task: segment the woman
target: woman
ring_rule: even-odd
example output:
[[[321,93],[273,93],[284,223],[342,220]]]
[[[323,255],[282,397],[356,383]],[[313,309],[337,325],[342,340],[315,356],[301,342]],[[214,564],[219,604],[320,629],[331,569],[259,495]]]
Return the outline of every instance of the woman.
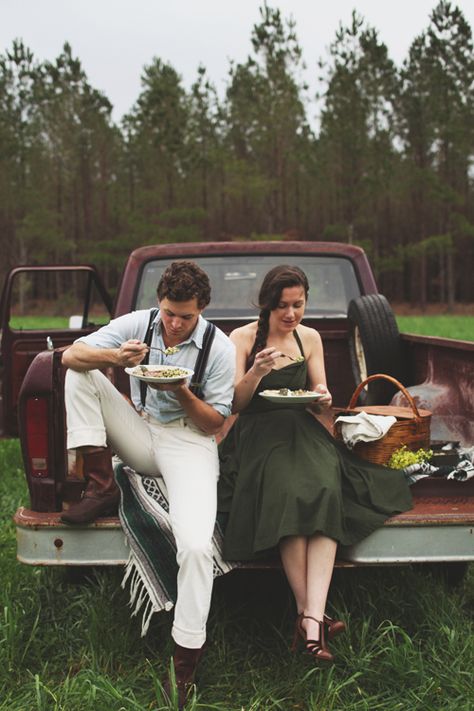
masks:
[[[296,601],[297,613],[295,640],[303,638],[307,650],[316,660],[333,661],[326,641],[345,629],[344,622],[332,620],[325,615],[326,600],[334,566],[337,544],[350,545],[362,539],[383,523],[386,517],[411,508],[411,496],[403,475],[399,472],[361,460],[336,441],[309,411],[303,408],[272,403],[258,395],[265,389],[308,389],[319,393],[316,410],[330,407],[332,400],[326,385],[322,340],[316,330],[301,325],[309,289],[306,275],[298,267],[276,266],[265,275],[259,295],[259,320],[237,329],[230,336],[236,347],[237,367],[233,411],[241,415],[220,447],[221,477],[219,484],[219,510],[230,512],[224,542],[224,558],[231,560],[253,559],[278,545],[283,566]]]

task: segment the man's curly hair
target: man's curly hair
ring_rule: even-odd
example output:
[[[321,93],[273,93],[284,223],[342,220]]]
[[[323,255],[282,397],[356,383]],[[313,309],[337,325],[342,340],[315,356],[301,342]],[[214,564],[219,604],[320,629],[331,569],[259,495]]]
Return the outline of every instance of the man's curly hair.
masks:
[[[181,302],[190,300],[196,297],[198,308],[202,309],[209,304],[210,300],[211,290],[209,279],[206,273],[195,262],[184,260],[172,262],[165,270],[159,282],[157,289],[158,300],[167,298],[172,301]]]

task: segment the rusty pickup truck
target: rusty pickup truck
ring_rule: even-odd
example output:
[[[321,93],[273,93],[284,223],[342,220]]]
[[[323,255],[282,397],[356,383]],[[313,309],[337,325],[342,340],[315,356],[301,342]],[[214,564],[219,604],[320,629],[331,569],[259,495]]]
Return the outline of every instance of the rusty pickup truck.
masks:
[[[357,384],[372,372],[392,375],[405,385],[419,406],[432,411],[431,438],[434,443],[457,442],[466,447],[474,445],[474,343],[399,333],[391,308],[379,291],[364,250],[352,245],[323,242],[237,242],[164,244],[136,249],[128,258],[112,305],[94,266],[17,267],[6,277],[1,306],[2,331],[1,342],[3,377],[3,426],[5,432],[20,437],[30,498],[29,507],[20,507],[15,515],[18,560],[26,564],[68,566],[125,564],[129,553],[117,518],[108,518],[80,528],[67,527],[58,521],[61,510],[80,497],[83,486],[80,463],[74,452],[66,449],[61,352],[66,345],[116,316],[155,305],[157,283],[165,267],[174,259],[194,259],[209,274],[214,292],[205,316],[227,333],[256,315],[255,300],[263,275],[275,264],[296,264],[305,270],[311,286],[305,324],[318,330],[323,338],[328,381],[335,407],[346,407]],[[355,546],[339,549],[337,566],[435,563],[459,579],[474,556],[474,479],[464,482],[428,477],[413,485],[414,509],[389,519],[383,527]],[[362,390],[361,403],[388,404],[394,394],[393,385],[379,378]],[[128,376],[117,368],[106,373],[121,392],[128,394]],[[38,318],[38,302],[42,316],[53,303],[55,311],[46,329]],[[37,319],[25,317],[29,303],[35,306]]]

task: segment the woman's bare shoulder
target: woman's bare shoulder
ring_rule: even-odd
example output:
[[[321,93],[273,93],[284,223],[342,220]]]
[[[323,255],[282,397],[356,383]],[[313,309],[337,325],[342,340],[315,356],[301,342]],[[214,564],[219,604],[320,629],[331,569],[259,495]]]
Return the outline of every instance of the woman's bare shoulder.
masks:
[[[312,328],[300,324],[297,329],[297,332],[301,339],[304,347],[310,348],[315,347],[320,345],[322,341],[319,332]]]
[[[230,339],[236,344],[242,344],[240,345],[251,343],[255,340],[257,326],[257,322],[253,322],[241,327],[237,328],[232,331],[230,335]]]

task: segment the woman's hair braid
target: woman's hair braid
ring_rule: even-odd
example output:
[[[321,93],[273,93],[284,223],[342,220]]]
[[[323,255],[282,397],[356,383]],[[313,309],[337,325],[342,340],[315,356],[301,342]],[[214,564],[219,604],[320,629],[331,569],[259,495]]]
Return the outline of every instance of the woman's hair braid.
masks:
[[[267,309],[261,309],[257,325],[257,329],[255,339],[250,353],[247,360],[247,370],[253,364],[256,354],[265,347],[269,330],[269,323],[270,311]]]

